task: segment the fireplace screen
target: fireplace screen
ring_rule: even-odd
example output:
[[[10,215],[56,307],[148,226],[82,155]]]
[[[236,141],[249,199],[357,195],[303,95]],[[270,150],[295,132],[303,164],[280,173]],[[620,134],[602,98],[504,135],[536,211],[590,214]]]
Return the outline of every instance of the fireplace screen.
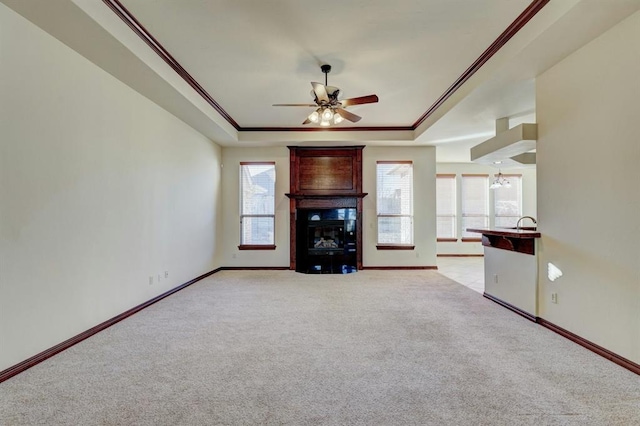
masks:
[[[313,273],[341,273],[356,272],[356,209],[352,208],[312,210],[306,212],[304,220],[306,224],[306,272]]]

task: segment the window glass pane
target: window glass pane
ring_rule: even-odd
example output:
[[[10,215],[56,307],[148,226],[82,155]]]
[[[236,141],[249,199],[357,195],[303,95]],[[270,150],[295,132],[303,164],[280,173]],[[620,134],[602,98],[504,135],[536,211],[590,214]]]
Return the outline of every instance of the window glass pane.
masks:
[[[476,233],[472,233],[466,232],[466,228],[487,228],[489,225],[489,220],[488,216],[463,216],[462,220],[463,234],[463,238],[480,238],[480,234]]]
[[[456,179],[455,175],[438,175],[436,181],[436,199],[437,221],[437,238],[456,238]]]
[[[404,216],[399,216],[395,217],[378,217],[378,243],[383,244],[413,244],[412,219],[413,218]]]
[[[257,164],[241,165],[242,192],[241,215],[253,214],[274,214],[275,204],[275,165]]]
[[[494,227],[515,227],[518,219],[522,216],[522,209],[521,176],[517,175],[504,175],[509,181],[512,187],[502,187],[494,189]]]
[[[413,202],[412,185],[413,181],[412,174],[412,164],[408,163],[378,163],[377,168],[377,206],[378,214],[401,214],[412,215],[412,200]]]
[[[456,223],[455,217],[437,216],[437,238],[455,238],[455,221]]]
[[[242,219],[242,230],[241,245],[274,245],[274,217],[260,217],[244,216]]]
[[[378,224],[378,244],[413,244],[413,238],[413,167],[411,162],[377,162],[377,202]]]
[[[241,245],[274,245],[275,188],[275,163],[242,163],[240,167],[240,206],[241,228]]]
[[[488,175],[462,175],[462,186],[461,190],[462,200],[462,237],[467,238],[479,238],[479,234],[467,232],[466,228],[485,228],[489,226],[488,199]]]
[[[516,226],[517,220],[518,220],[520,216],[508,216],[500,217],[496,216],[494,220],[494,226],[500,228],[512,228]]]

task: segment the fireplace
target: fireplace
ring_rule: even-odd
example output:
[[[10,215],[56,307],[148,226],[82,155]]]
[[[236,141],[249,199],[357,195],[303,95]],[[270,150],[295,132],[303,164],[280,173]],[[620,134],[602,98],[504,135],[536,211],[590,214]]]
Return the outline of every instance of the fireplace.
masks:
[[[297,252],[296,271],[307,273],[348,273],[357,271],[357,216],[355,208],[343,208],[339,209],[299,209],[297,217]]]
[[[290,268],[302,273],[348,273],[362,269],[362,198],[368,194],[362,192],[362,146],[332,148],[324,147],[290,147],[290,193],[286,194],[290,199]]]

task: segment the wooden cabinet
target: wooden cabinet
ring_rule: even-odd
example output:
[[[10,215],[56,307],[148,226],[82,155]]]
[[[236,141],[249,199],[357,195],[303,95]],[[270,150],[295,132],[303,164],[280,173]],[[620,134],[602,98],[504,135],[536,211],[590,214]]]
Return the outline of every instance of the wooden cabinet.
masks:
[[[312,273],[316,272],[339,273],[352,272],[362,268],[362,232],[360,224],[362,216],[362,198],[368,194],[362,193],[362,151],[365,146],[351,147],[290,147],[290,193],[286,194],[290,199],[290,268],[300,272]],[[327,233],[339,239],[340,247],[322,246],[314,246],[323,236],[317,233]]]

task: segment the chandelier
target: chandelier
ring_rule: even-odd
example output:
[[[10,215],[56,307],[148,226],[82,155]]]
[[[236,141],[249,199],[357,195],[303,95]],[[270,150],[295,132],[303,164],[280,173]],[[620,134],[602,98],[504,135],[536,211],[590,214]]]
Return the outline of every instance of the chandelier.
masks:
[[[500,170],[494,181],[490,186],[490,189],[505,188],[510,188],[511,184],[508,179],[503,176]]]
[[[345,119],[331,106],[321,106],[313,112],[308,116],[308,120],[315,124],[319,124],[326,127],[332,124],[337,124],[341,123]]]

